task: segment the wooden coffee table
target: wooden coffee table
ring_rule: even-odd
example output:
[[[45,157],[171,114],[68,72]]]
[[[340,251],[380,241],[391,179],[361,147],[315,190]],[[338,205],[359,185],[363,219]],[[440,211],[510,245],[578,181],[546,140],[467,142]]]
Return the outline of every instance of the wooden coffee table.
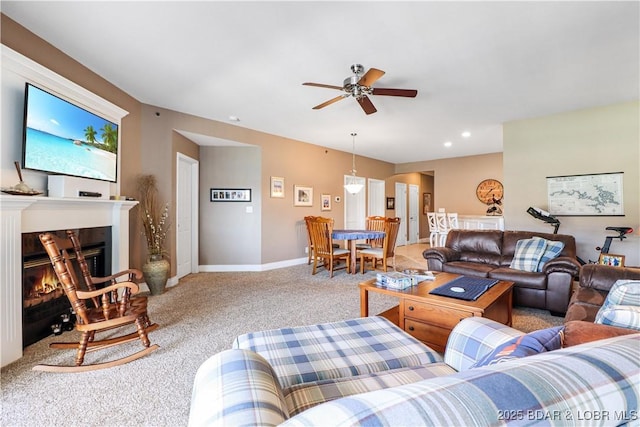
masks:
[[[510,326],[512,322],[512,296],[513,282],[501,281],[494,285],[475,301],[467,301],[459,299],[428,294],[431,290],[447,283],[461,275],[444,273],[436,273],[435,280],[421,282],[416,286],[403,290],[394,290],[376,286],[374,279],[359,284],[360,292],[361,316],[368,317],[368,302],[369,292],[373,292],[398,297],[399,305],[381,314],[395,323],[404,330],[437,351],[443,352],[450,333],[454,326],[464,318],[474,316],[485,317]]]

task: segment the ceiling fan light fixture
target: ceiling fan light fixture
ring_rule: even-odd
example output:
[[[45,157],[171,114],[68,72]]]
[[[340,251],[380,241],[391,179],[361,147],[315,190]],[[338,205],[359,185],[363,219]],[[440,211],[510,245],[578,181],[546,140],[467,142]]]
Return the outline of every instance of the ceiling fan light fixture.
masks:
[[[353,132],[351,133],[352,139],[352,164],[351,177],[347,181],[348,183],[344,185],[346,191],[351,194],[356,194],[362,190],[364,186],[361,184],[357,183],[355,164],[355,138],[357,135],[357,133]]]
[[[382,88],[373,87],[373,84],[386,73],[382,70],[371,68],[364,74],[364,67],[360,64],[352,64],[351,69],[354,74],[344,79],[342,87],[320,83],[306,82],[302,85],[333,89],[342,91],[343,94],[313,107],[315,111],[323,108],[347,97],[351,97],[355,99],[363,110],[367,115],[375,113],[377,110],[368,95],[376,95],[402,97],[410,97],[412,98],[417,96],[417,90],[404,89]]]

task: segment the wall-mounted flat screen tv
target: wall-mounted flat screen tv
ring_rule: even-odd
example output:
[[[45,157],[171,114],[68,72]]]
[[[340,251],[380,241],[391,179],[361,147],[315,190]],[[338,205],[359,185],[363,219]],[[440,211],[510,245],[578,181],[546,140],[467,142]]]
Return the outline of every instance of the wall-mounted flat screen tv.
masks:
[[[58,174],[116,182],[117,176],[118,125],[35,86],[27,83],[25,91],[25,104],[23,146],[23,168]]]

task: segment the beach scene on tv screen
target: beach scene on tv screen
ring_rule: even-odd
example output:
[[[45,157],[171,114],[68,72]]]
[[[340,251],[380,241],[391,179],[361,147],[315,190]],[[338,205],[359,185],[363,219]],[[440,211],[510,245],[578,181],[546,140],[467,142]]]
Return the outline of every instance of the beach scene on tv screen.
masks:
[[[35,87],[29,86],[25,136],[25,168],[116,182],[116,173],[118,138],[118,126],[111,122]]]

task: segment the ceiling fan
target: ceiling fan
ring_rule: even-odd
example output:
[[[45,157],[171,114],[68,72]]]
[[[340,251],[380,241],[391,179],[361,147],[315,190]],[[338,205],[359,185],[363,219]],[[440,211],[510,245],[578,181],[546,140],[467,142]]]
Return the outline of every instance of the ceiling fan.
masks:
[[[364,67],[360,64],[353,64],[351,68],[353,75],[346,78],[343,83],[342,87],[338,86],[309,82],[303,83],[303,85],[320,87],[344,91],[345,93],[316,106],[312,109],[320,109],[350,96],[354,97],[367,115],[377,112],[375,107],[367,95],[401,96],[402,97],[416,97],[418,90],[382,88],[373,88],[372,85],[386,73],[382,70],[371,68],[364,74]]]

